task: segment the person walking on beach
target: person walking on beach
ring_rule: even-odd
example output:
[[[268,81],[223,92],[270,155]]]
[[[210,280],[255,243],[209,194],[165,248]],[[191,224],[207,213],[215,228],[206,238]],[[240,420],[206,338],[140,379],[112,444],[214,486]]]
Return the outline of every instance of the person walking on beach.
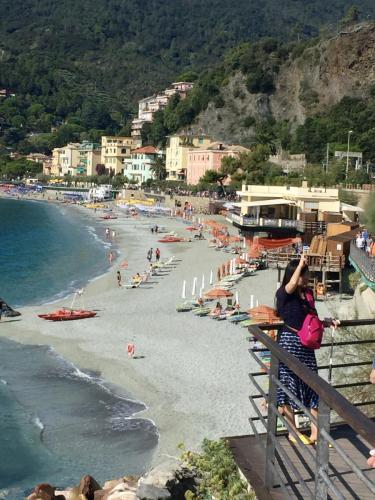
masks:
[[[287,265],[282,283],[276,294],[276,306],[278,314],[284,321],[284,326],[279,341],[280,346],[294,356],[311,370],[317,374],[317,364],[314,350],[308,348],[303,345],[298,334],[302,327],[307,314],[317,314],[315,307],[312,291],[307,287],[309,274],[306,257],[302,254],[300,260],[296,259],[290,261]],[[317,419],[319,399],[317,394],[291,370],[284,364],[280,362],[279,369],[279,380],[302,404],[310,410],[313,416]],[[277,396],[277,405],[285,416],[290,426],[296,433],[301,441],[308,446],[316,443],[318,435],[316,426],[311,423],[311,436],[307,437],[300,433],[295,426],[294,411],[299,410],[299,405],[282,390],[278,387]],[[338,322],[334,320],[327,320],[330,326],[337,326]],[[295,444],[295,438],[289,431],[289,440]]]
[[[149,262],[151,262],[153,253],[153,249],[151,247],[147,253],[147,258]]]
[[[160,255],[161,253],[159,248],[157,248],[155,252],[156,260],[158,263],[160,259]]]
[[[118,287],[121,287],[122,286],[121,283],[122,278],[121,275],[120,271],[118,269],[117,274],[117,281]]]
[[[106,239],[110,239],[110,229],[107,227],[105,231],[106,237]]]
[[[112,264],[113,258],[113,254],[111,250],[108,255],[108,257],[110,265]]]

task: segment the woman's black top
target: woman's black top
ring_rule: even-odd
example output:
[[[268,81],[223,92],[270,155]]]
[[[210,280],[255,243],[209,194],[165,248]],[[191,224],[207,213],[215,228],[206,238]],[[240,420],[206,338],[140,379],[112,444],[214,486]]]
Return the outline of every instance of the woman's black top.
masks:
[[[277,310],[278,314],[283,320],[285,324],[297,330],[300,330],[307,314],[311,309],[311,307],[306,299],[302,299],[297,292],[290,294],[286,293],[285,287],[280,287],[276,293]]]

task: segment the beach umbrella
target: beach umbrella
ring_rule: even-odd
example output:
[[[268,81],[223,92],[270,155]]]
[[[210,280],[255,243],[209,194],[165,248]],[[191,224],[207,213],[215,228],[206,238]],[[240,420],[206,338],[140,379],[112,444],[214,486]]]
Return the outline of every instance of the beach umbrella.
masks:
[[[205,287],[205,276],[203,273],[202,278],[201,287],[202,291]]]
[[[210,273],[210,277],[209,284],[212,285],[213,285],[213,270],[211,269]]]
[[[186,297],[186,280],[183,281],[182,294],[182,298],[185,299]]]
[[[192,291],[192,296],[195,296],[196,295],[197,279],[198,278],[194,277]]]
[[[215,299],[216,298],[221,298],[232,297],[233,295],[233,293],[227,290],[226,290],[219,288],[213,288],[205,294],[206,297]]]

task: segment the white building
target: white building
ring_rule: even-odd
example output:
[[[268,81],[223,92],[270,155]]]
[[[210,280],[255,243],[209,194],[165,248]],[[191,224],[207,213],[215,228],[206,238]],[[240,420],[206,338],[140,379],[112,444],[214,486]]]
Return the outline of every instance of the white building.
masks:
[[[150,123],[153,121],[153,117],[156,112],[163,109],[167,106],[169,99],[173,96],[177,94],[179,95],[181,99],[184,99],[189,91],[193,88],[194,84],[190,82],[177,82],[172,84],[172,88],[167,89],[163,92],[140,100],[138,106],[138,117],[133,119],[131,133],[132,137],[140,137],[142,128],[145,123]]]

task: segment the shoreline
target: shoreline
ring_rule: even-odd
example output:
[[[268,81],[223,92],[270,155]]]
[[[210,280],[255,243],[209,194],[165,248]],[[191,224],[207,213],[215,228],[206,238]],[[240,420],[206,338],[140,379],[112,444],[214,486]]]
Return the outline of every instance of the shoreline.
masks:
[[[248,370],[256,367],[247,352],[247,330],[224,322],[216,322],[208,318],[198,318],[189,313],[176,313],[175,305],[180,299],[183,280],[187,280],[187,291],[190,296],[193,277],[200,279],[204,272],[206,280],[206,291],[210,271],[228,260],[228,255],[209,248],[207,240],[184,243],[160,245],[163,260],[175,255],[175,263],[168,273],[137,289],[118,289],[115,274],[120,258],[129,261],[129,269],[121,272],[124,277],[143,271],[147,267],[146,252],[149,247],[156,249],[158,236],[150,235],[149,226],[153,223],[186,236],[186,226],[179,220],[166,217],[142,218],[120,218],[107,221],[109,227],[116,230],[120,256],[103,275],[87,284],[84,304],[89,308],[98,309],[98,316],[92,319],[74,322],[51,324],[35,316],[46,308],[42,306],[20,308],[23,315],[21,322],[2,321],[1,335],[23,343],[50,345],[58,354],[81,370],[99,372],[99,377],[111,386],[122,389],[128,399],[143,403],[146,407],[138,416],[153,421],[159,433],[159,442],[153,458],[153,464],[162,461],[164,456],[179,455],[177,444],[183,441],[188,448],[197,449],[204,437],[214,439],[224,436],[246,434],[251,431],[247,420],[252,410],[247,404],[247,395],[252,391],[247,376]],[[276,287],[277,273],[273,270],[265,270],[241,281],[237,288],[243,308],[249,308],[250,294],[254,294],[260,303],[272,305]],[[126,344],[134,339],[139,359],[129,359],[126,352]],[[90,217],[95,213],[81,207]]]

